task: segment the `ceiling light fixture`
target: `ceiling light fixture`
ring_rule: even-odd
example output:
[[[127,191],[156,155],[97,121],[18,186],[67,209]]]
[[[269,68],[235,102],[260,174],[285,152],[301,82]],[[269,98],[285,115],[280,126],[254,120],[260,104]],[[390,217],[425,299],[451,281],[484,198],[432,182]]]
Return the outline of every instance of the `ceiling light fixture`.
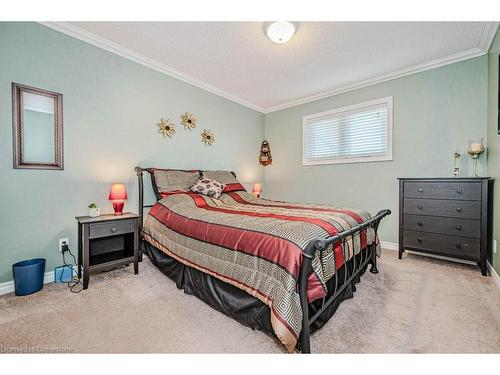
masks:
[[[286,42],[291,39],[298,29],[298,22],[281,21],[276,22],[264,22],[264,32],[273,42],[281,44]]]

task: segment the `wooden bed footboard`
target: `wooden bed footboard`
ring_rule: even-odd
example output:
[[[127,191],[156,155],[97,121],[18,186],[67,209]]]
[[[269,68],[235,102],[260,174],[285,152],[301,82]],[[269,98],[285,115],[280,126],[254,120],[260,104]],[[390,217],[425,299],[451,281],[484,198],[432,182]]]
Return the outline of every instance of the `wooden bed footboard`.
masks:
[[[300,335],[299,350],[303,353],[311,353],[310,338],[310,327],[318,318],[353,281],[363,270],[367,265],[371,264],[370,273],[378,274],[377,265],[376,244],[368,244],[366,248],[361,250],[358,263],[355,256],[352,257],[353,263],[351,268],[347,265],[348,260],[344,257],[344,262],[342,266],[345,269],[343,273],[343,280],[338,280],[338,272],[333,276],[334,280],[335,289],[328,299],[324,299],[320,309],[311,316],[309,314],[307,295],[309,277],[312,272],[312,262],[315,257],[317,252],[324,252],[331,244],[335,248],[339,243],[343,248],[346,248],[348,240],[357,236],[361,236],[362,233],[366,234],[369,228],[373,229],[375,236],[375,241],[378,240],[377,233],[379,224],[384,217],[391,214],[390,210],[386,209],[380,211],[371,219],[359,225],[330,237],[321,239],[311,240],[304,250],[298,286],[302,313],[302,329]],[[138,178],[139,196],[140,234],[141,239],[140,244],[141,251],[143,246],[143,235],[144,209],[152,207],[152,205],[144,205],[144,194],[143,171],[151,173],[153,169],[149,168],[134,167]],[[334,252],[334,261],[336,265],[335,252]]]

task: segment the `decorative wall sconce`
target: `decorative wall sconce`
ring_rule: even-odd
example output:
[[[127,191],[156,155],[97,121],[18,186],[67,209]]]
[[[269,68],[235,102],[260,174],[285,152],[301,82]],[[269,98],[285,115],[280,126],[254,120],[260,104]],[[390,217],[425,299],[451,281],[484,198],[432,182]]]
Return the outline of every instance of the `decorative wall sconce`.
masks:
[[[261,149],[259,159],[259,163],[264,166],[267,166],[272,164],[272,157],[269,143],[265,140],[264,140],[261,145]]]

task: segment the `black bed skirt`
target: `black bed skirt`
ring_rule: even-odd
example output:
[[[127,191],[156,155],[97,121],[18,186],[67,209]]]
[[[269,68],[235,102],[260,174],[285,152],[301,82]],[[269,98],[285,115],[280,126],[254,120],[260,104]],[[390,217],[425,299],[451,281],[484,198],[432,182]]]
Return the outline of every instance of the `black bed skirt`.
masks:
[[[269,307],[259,300],[246,292],[234,286],[203,272],[183,264],[164,253],[146,241],[143,241],[143,250],[149,257],[154,265],[163,273],[175,282],[177,287],[187,294],[195,296],[216,310],[255,330],[260,330],[274,337],[275,335],[271,324]],[[355,284],[360,281],[360,277],[366,270],[366,266],[354,280],[339,294],[335,300],[318,318],[310,327],[310,331],[313,332],[321,328],[333,315],[343,300],[353,297],[353,293],[356,289]],[[352,267],[353,259],[338,270],[338,288],[343,283],[345,267]],[[309,303],[309,317],[321,308],[322,299]],[[334,277],[327,284],[330,294],[334,289]]]

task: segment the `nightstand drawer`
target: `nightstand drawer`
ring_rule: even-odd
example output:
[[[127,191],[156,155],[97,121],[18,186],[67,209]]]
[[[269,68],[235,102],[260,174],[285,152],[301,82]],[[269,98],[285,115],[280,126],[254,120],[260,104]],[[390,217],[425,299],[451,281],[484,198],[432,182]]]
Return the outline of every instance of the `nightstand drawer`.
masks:
[[[433,182],[411,181],[406,181],[404,184],[404,196],[414,198],[452,199],[461,200],[481,200],[481,182]]]
[[[421,215],[451,217],[473,219],[480,219],[481,209],[481,202],[479,201],[440,200],[434,199],[424,199],[404,198],[404,213]]]
[[[134,232],[134,220],[121,220],[117,221],[101,223],[95,223],[90,225],[89,232],[89,239],[96,238],[105,237],[123,234],[130,233]]]
[[[469,260],[479,260],[480,256],[480,243],[479,239],[473,239],[456,237],[438,234],[410,231],[404,230],[403,235],[404,240],[402,245],[406,248],[418,250],[423,250],[447,256],[457,257]]]
[[[480,238],[481,236],[481,224],[480,220],[465,219],[457,218],[436,217],[434,216],[410,215],[404,214],[403,228],[407,230],[426,232],[451,235],[463,237]]]

